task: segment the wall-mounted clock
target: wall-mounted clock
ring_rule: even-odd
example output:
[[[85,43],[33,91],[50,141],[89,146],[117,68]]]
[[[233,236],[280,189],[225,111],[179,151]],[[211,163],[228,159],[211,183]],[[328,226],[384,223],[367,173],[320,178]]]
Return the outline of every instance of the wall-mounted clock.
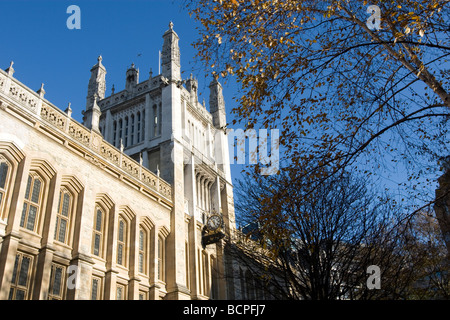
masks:
[[[209,230],[214,231],[218,229],[222,226],[223,222],[221,215],[217,214],[212,214],[207,220],[206,225]]]

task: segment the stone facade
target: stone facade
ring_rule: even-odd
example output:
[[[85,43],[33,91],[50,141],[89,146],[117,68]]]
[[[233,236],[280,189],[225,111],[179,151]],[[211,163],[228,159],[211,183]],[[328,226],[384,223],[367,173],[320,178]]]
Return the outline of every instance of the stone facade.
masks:
[[[205,246],[201,244],[207,218],[215,213],[222,217],[221,232],[227,237],[235,232],[234,204],[226,133],[222,128],[225,123],[225,108],[221,85],[216,81],[211,82],[210,103],[212,114],[198,100],[197,92],[198,82],[192,77],[183,81],[181,77],[179,39],[171,24],[163,36],[162,59],[162,73],[139,83],[139,70],[133,65],[127,70],[125,89],[105,97],[106,69],[100,56],[97,64],[92,67],[82,124],[72,119],[70,106],[63,112],[46,100],[43,85],[36,93],[14,78],[12,65],[0,75],[0,299],[235,299],[233,280],[227,275],[231,263],[224,252],[224,240]]]

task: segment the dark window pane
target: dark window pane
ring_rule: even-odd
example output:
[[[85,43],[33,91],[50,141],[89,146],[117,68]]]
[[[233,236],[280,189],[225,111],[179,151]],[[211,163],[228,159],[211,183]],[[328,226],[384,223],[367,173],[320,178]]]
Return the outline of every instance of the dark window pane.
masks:
[[[96,220],[96,224],[95,228],[97,231],[101,231],[102,225],[102,212],[101,210],[97,210]]]
[[[16,257],[13,271],[12,284],[15,284],[16,282],[17,270],[20,257],[20,255],[16,255]]]
[[[63,219],[61,219],[60,222],[59,236],[58,241],[63,242],[65,242],[66,232],[66,227],[67,221]]]
[[[0,164],[0,188],[4,189],[6,184],[6,179],[8,171],[8,165],[4,162]]]
[[[124,223],[125,222],[121,221],[119,223],[119,236],[118,234],[119,241],[122,241],[123,243],[124,235]]]
[[[58,212],[60,212],[61,206],[61,197],[63,193],[61,190],[59,194],[58,207]]]
[[[121,265],[122,265],[123,248],[123,245],[121,244],[118,245],[117,259],[117,263]]]
[[[58,266],[55,270],[53,286],[53,295],[55,295],[59,296],[61,292],[61,286],[62,272],[62,268],[58,268]]]
[[[100,244],[100,236],[99,234],[95,234],[94,245],[94,253],[93,251],[94,255],[95,255],[99,256]]]
[[[32,178],[30,175],[28,178],[26,190],[25,195],[25,199],[28,199],[29,200],[30,189],[31,187]]]
[[[139,272],[143,273],[144,271],[144,257],[143,253],[139,253]]]
[[[39,198],[41,187],[41,181],[37,179],[34,182],[33,188],[31,201],[35,203],[39,203]]]
[[[91,296],[91,300],[97,300],[98,288],[98,281],[97,279],[93,279],[92,288]]]
[[[144,250],[144,233],[141,229],[140,231],[139,238],[139,250]]]
[[[57,233],[59,224],[59,217],[56,217],[56,225],[54,234],[54,238],[56,241],[57,237]]]
[[[25,202],[24,204],[21,217],[20,224],[21,227],[24,227],[25,220],[27,209],[27,205]]]
[[[30,205],[27,222],[27,226],[26,227],[27,229],[32,231],[34,230],[35,222],[36,217],[37,209],[36,207]]]
[[[70,195],[68,193],[64,193],[63,203],[62,212],[61,211],[62,215],[63,215],[67,217],[69,213]]]
[[[16,289],[16,293],[15,300],[24,300],[25,298],[25,292],[24,290]]]
[[[18,285],[25,286],[26,286],[28,277],[28,273],[30,262],[30,258],[24,256],[22,259],[18,282]]]

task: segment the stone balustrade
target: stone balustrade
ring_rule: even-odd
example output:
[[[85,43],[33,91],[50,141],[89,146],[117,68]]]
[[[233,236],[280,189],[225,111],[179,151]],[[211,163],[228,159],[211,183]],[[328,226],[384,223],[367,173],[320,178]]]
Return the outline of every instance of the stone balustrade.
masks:
[[[27,87],[12,76],[12,72],[6,72],[0,69],[0,95],[8,100],[14,101],[16,106],[22,107],[29,113],[33,114],[44,123],[56,129],[82,145],[96,155],[122,170],[125,174],[130,176],[161,195],[171,201],[172,199],[172,189],[171,185],[113,146],[103,139],[102,136],[88,129],[76,121],[68,114],[64,112],[43,98],[44,92],[42,86],[39,92],[35,92]]]

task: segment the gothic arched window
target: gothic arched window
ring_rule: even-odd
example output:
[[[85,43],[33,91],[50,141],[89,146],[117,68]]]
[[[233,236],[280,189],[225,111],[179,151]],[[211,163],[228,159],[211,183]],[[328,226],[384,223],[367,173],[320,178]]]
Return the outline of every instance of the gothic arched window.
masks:
[[[153,135],[155,138],[158,134],[158,114],[157,105],[153,105]]]
[[[104,247],[103,249],[105,231],[106,215],[105,211],[101,208],[97,206],[95,212],[94,218],[93,235],[92,253],[97,256],[99,257],[103,257],[104,255]]]
[[[131,140],[130,145],[133,145],[134,143],[135,126],[135,116],[133,115],[131,115]]]
[[[73,198],[72,194],[64,187],[60,191],[59,198],[57,215],[55,232],[54,239],[60,242],[67,244],[68,240],[68,236],[70,229],[70,224],[72,212],[72,208]]]
[[[119,217],[118,229],[117,246],[117,264],[124,266],[125,266],[127,261],[126,257],[127,239],[127,224],[123,218]]]
[[[137,112],[137,136],[136,134],[137,138],[137,142],[138,144],[141,140],[141,113],[139,112]]]
[[[113,124],[113,140],[112,144],[115,146],[117,146],[117,121],[114,121]]]
[[[39,216],[42,203],[42,198],[43,182],[42,178],[38,175],[34,173],[30,173],[28,178],[23,207],[20,223],[20,226],[27,229],[31,231],[36,231],[37,227],[37,223]]]
[[[124,142],[124,146],[125,148],[128,147],[128,140],[129,124],[129,118],[127,117],[125,117],[125,126],[124,130],[125,130]]]
[[[6,197],[7,184],[8,180],[9,169],[10,167],[9,163],[4,160],[0,157],[0,213],[3,204]]]
[[[123,138],[122,134],[123,126],[123,122],[121,118],[119,121],[119,133],[118,140],[119,144],[122,138]]]
[[[142,113],[142,132],[141,141],[145,139],[145,109]]]
[[[140,273],[147,274],[147,237],[148,239],[146,230],[141,227],[139,229],[139,251],[138,256],[139,254],[138,261],[138,269]]]
[[[158,260],[157,258],[158,264],[158,279],[162,281],[165,281],[165,240],[163,237],[159,236],[158,239]]]

